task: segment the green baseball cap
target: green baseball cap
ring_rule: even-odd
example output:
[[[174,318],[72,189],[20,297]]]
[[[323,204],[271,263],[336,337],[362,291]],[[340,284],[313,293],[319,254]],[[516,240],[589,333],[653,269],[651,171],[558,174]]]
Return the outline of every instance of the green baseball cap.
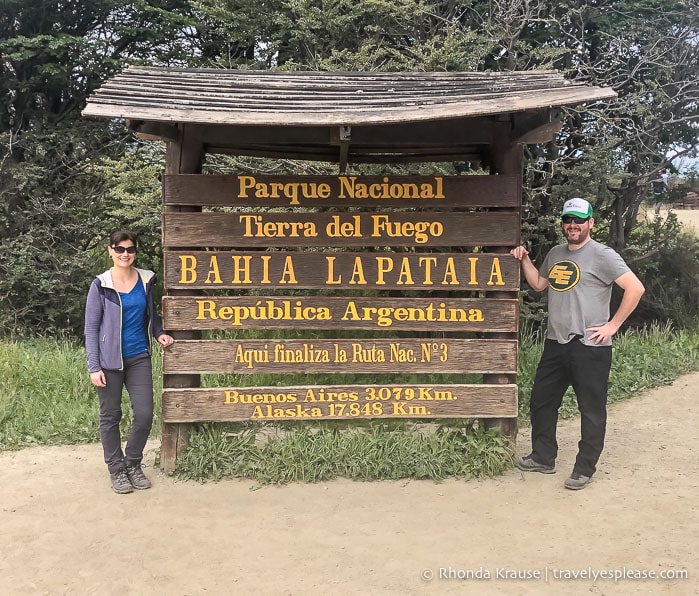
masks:
[[[568,215],[572,215],[584,218],[591,218],[593,215],[593,210],[591,204],[587,201],[581,198],[571,198],[565,202],[562,211],[561,216]]]

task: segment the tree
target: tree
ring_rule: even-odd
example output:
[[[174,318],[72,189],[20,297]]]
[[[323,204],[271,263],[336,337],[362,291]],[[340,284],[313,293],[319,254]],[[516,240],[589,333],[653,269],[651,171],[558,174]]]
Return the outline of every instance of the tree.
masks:
[[[595,206],[598,237],[622,252],[633,263],[658,257],[637,243],[649,234],[631,234],[639,223],[639,210],[648,196],[649,181],[658,168],[668,166],[669,154],[698,155],[697,112],[699,105],[697,75],[699,60],[699,9],[696,3],[673,0],[575,0],[474,0],[460,3],[452,0],[336,0],[268,0],[260,4],[242,0],[202,0],[196,4],[215,29],[249,49],[230,64],[252,68],[281,68],[332,70],[464,70],[494,71],[554,69],[577,81],[612,87],[619,95],[616,101],[562,110],[563,127],[555,142],[526,147],[524,239],[529,240],[535,259],[559,241],[556,218],[566,197],[585,195]],[[661,247],[677,246],[677,226],[655,225],[652,236]]]
[[[193,37],[191,12],[185,1],[173,0],[167,2],[100,0],[73,2],[35,0],[6,0],[0,7],[0,147],[0,334],[29,329],[42,334],[68,330],[78,333],[81,328],[83,297],[94,273],[109,226],[105,177],[92,166],[103,156],[120,157],[132,140],[120,124],[86,121],[79,114],[87,96],[109,76],[128,62],[183,64],[198,52]]]
[[[613,246],[624,251],[634,230],[650,178],[657,168],[667,166],[669,152],[697,156],[697,83],[699,7],[686,0],[464,0],[87,0],[77,3],[54,0],[6,0],[0,8],[0,146],[0,334],[19,327],[78,330],[84,292],[107,231],[114,223],[136,225],[149,208],[149,188],[135,164],[151,164],[152,147],[144,146],[117,123],[89,122],[79,116],[86,97],[110,75],[128,63],[237,68],[274,68],[324,70],[491,71],[557,69],[576,80],[613,87],[620,95],[617,101],[562,110],[564,126],[555,142],[526,148],[525,233],[536,256],[557,241],[554,220],[564,199],[574,194],[590,198]],[[131,219],[112,203],[125,198],[120,189],[130,177],[134,184],[128,198],[138,208]],[[674,226],[659,227],[658,243],[671,242]],[[645,258],[638,250],[629,252],[633,259]]]
[[[634,318],[637,323],[652,319],[671,320],[682,326],[699,313],[699,303],[691,289],[699,272],[695,259],[696,243],[681,233],[674,218],[643,224],[638,211],[651,194],[649,182],[659,168],[668,168],[671,155],[697,156],[699,143],[697,75],[699,71],[699,8],[693,3],[658,0],[599,1],[551,3],[535,2],[496,2],[492,4],[494,12],[508,18],[483,19],[501,46],[492,66],[505,62],[508,68],[524,69],[542,67],[559,69],[572,79],[613,87],[619,95],[617,101],[562,110],[563,128],[555,143],[528,147],[525,187],[525,237],[530,239],[535,258],[543,255],[557,241],[557,214],[563,201],[570,196],[584,196],[594,202],[599,238],[619,250],[647,284],[646,299]]]
[[[462,16],[468,11],[468,4],[446,0],[338,0],[331,2],[315,0],[199,0],[193,3],[211,31],[215,31],[219,39],[228,37],[229,43],[226,47],[247,48],[244,52],[223,52],[217,57],[210,55],[213,63],[226,67],[244,66],[255,68],[280,67],[299,70],[393,70],[420,71],[475,70],[492,44],[475,31],[461,25]]]
[[[557,143],[532,148],[529,175],[533,219],[549,211],[566,197],[581,194],[591,198],[595,205],[598,218],[608,223],[608,242],[620,251],[625,248],[628,236],[638,221],[639,208],[648,195],[649,182],[658,168],[668,168],[670,154],[698,155],[699,90],[696,83],[699,70],[699,8],[693,3],[658,0],[624,1],[556,3],[548,17],[538,15],[519,29],[518,44],[508,40],[501,56],[519,68],[543,65],[537,58],[548,56],[551,60],[544,64],[565,72],[571,79],[612,87],[619,95],[617,101],[597,106],[586,106],[564,111],[564,126]],[[529,51],[532,45],[540,49]]]

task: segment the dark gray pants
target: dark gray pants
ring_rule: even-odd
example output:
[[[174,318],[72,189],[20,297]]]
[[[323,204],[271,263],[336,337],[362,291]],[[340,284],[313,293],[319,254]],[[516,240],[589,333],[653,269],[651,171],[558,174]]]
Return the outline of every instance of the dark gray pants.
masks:
[[[612,346],[586,346],[576,339],[566,344],[560,344],[547,338],[532,388],[530,404],[530,417],[532,425],[532,452],[535,460],[546,465],[554,465],[558,450],[556,435],[558,412],[567,388],[573,386],[581,416],[581,438],[578,444],[578,452],[573,471],[590,477],[596,472],[596,465],[603,449],[606,429],[608,381],[612,362]]]
[[[154,405],[153,396],[152,366],[149,354],[143,354],[124,360],[123,371],[113,370],[104,370],[106,386],[97,388],[100,405],[100,433],[104,454],[104,458],[110,473],[115,473],[126,466],[141,463],[145,446],[152,426]],[[131,403],[133,415],[133,423],[129,433],[124,452],[121,446],[120,423],[122,416],[122,387],[126,387]]]

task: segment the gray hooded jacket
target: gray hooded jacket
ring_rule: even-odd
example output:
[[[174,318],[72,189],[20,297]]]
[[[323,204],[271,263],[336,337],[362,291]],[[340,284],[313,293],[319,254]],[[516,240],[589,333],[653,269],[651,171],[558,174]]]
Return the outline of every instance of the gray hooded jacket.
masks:
[[[122,308],[119,294],[114,287],[110,269],[94,278],[89,290],[86,303],[84,335],[87,358],[87,368],[90,373],[105,369],[110,370],[123,370],[123,363],[121,345]],[[142,269],[136,269],[146,292],[146,325],[149,354],[151,350],[151,336],[157,338],[164,332],[161,321],[154,306],[152,291],[156,276],[154,272]]]

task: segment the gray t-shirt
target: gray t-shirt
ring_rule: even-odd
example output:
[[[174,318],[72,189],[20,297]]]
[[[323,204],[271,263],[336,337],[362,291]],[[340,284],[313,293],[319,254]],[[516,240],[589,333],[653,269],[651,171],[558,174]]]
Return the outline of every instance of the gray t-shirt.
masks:
[[[615,280],[630,270],[621,257],[611,248],[591,240],[578,250],[569,250],[567,244],[556,246],[547,254],[539,273],[549,281],[548,294],[548,308],[549,314],[547,338],[555,340],[560,343],[567,343],[576,336],[582,336],[581,340],[585,345],[611,345],[611,339],[603,344],[597,344],[587,339],[590,333],[584,330],[590,327],[603,325],[609,321],[612,286]]]

